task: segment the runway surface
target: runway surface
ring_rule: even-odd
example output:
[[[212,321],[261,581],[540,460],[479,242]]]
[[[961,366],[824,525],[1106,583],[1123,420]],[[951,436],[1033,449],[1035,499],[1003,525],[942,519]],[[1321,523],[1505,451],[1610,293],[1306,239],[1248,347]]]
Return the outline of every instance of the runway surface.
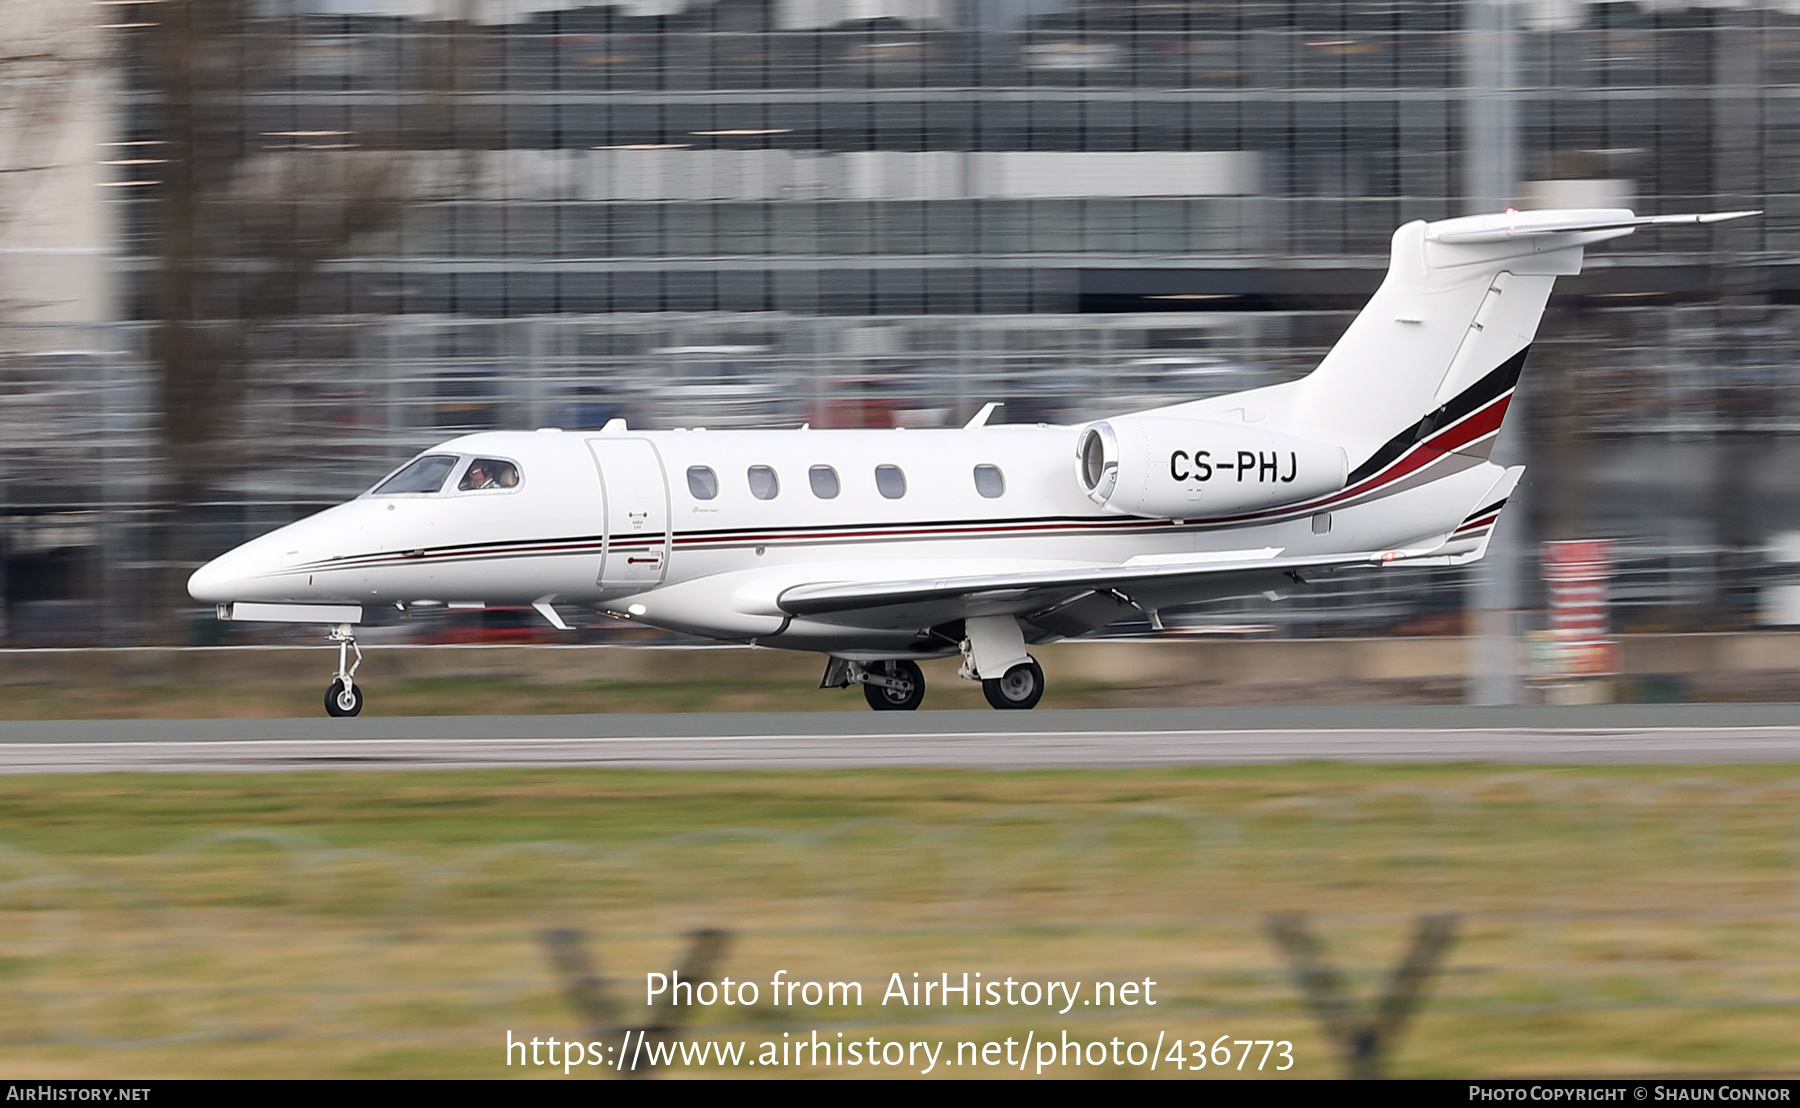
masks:
[[[0,722],[0,774],[137,771],[271,771],[316,769],[601,766],[679,769],[785,769],[932,766],[998,769],[1219,765],[1324,760],[1368,762],[1486,762],[1519,764],[1800,763],[1800,705],[1636,705],[1557,708],[1398,707],[874,713],[839,712],[333,719]]]

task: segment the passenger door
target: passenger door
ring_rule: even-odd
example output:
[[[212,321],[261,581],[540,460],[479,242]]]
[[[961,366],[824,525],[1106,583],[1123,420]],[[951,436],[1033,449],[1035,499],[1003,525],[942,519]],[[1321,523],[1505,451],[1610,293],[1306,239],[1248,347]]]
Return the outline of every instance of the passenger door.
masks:
[[[599,470],[605,505],[605,545],[598,582],[602,588],[642,590],[662,583],[670,550],[670,514],[668,485],[660,457],[652,443],[645,439],[605,437],[586,440]]]

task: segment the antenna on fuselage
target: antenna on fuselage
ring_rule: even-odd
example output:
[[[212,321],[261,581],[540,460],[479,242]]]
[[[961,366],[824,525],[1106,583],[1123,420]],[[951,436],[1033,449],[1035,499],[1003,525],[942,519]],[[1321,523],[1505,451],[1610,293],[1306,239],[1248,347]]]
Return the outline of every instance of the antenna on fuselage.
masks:
[[[1005,402],[988,402],[963,426],[965,430],[981,428],[985,426],[991,416]]]

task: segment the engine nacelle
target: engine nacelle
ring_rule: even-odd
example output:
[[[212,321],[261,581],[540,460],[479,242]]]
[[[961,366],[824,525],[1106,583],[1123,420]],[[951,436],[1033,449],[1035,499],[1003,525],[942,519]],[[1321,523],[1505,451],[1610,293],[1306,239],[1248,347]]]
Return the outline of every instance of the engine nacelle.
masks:
[[[1099,505],[1124,514],[1158,518],[1205,519],[1294,503],[1344,488],[1347,475],[1347,456],[1338,446],[1239,424],[1175,418],[1131,417],[1092,423],[1078,435],[1076,453],[1079,486]]]

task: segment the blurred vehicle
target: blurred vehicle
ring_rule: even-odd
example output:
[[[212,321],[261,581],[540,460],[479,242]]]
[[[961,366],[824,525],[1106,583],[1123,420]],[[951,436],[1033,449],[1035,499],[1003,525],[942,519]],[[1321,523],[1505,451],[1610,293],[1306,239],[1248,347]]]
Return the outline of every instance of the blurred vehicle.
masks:
[[[1157,407],[1247,388],[1257,384],[1257,371],[1222,357],[1207,355],[1170,355],[1135,358],[1098,375],[1105,385],[1099,394],[1083,400],[1083,408],[1115,411],[1127,411]]]
[[[1053,39],[1031,43],[1020,48],[1025,69],[1035,73],[1054,75],[1084,75],[1108,73],[1123,68],[1127,55],[1123,46],[1115,42],[1072,39]]]
[[[648,412],[651,421],[705,427],[765,427],[794,422],[799,407],[790,371],[772,357],[768,346],[753,344],[659,346],[647,352],[654,361],[640,368],[632,381],[635,406]]]
[[[536,611],[528,606],[496,606],[478,610],[424,609],[413,612],[413,640],[422,644],[445,645],[513,644],[539,644],[569,641],[572,635],[548,625]]]

